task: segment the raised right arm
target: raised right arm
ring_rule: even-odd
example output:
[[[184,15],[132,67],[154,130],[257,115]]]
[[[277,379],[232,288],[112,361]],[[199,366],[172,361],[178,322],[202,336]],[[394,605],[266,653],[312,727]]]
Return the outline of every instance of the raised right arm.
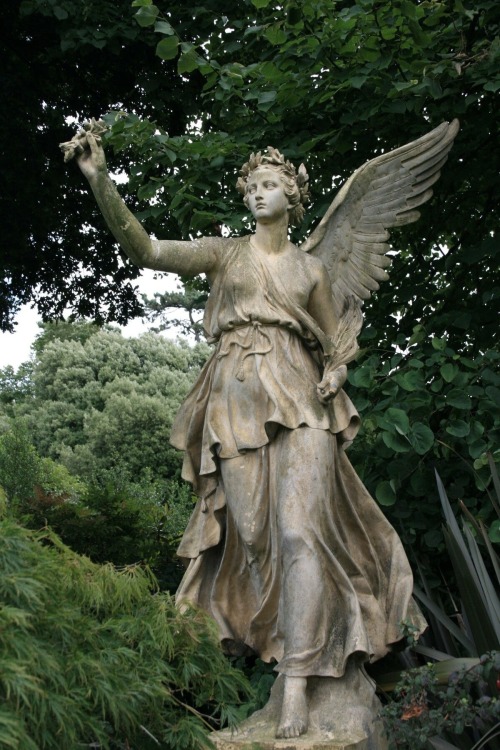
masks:
[[[120,245],[132,262],[139,266],[161,271],[178,273],[184,275],[196,275],[202,273],[212,274],[216,270],[217,260],[214,243],[198,241],[174,241],[168,240],[156,241],[151,239],[141,224],[125,205],[108,173],[103,149],[100,143],[92,133],[85,133],[88,145],[77,158],[78,165],[87,179],[105,220],[109,228]]]

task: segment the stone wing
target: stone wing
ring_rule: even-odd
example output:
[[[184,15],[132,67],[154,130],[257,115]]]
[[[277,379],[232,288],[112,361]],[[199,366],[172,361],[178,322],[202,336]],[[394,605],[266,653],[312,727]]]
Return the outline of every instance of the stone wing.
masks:
[[[386,253],[390,249],[388,228],[401,226],[416,221],[420,215],[416,208],[426,202],[433,195],[432,186],[438,179],[459,128],[458,119],[449,123],[445,122],[422,137],[404,146],[379,156],[361,166],[341,188],[320,223],[301,247],[304,251],[320,257],[326,265],[331,281],[335,305],[340,318],[347,297],[353,296],[362,302],[379,288],[379,282],[389,278],[386,270],[392,263]]]

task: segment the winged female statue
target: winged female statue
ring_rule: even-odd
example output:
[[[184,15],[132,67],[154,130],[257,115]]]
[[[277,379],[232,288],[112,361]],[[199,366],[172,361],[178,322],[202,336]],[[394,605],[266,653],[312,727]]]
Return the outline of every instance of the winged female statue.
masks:
[[[340,684],[349,667],[382,657],[401,637],[403,620],[420,631],[426,626],[412,599],[412,574],[400,540],[355,473],[344,450],[359,430],[359,416],[342,388],[362,321],[360,305],[387,275],[388,229],[417,220],[417,207],[428,200],[459,128],[456,121],[442,124],[418,140],[367,162],[345,183],[316,229],[299,249],[288,240],[289,223],[301,220],[308,197],[308,176],[302,164],[298,170],[274,147],[250,156],[236,184],[255,220],[255,232],[242,238],[206,237],[189,241],[153,240],[126,207],[108,174],[98,131],[93,124],[62,146],[67,156],[75,155],[111,231],[131,260],[140,266],[187,275],[205,273],[211,285],[203,325],[214,350],[176,418],[171,437],[173,445],[184,451],[183,474],[200,497],[178,551],[188,564],[176,601],[201,606],[215,618],[223,646],[231,653],[255,652],[265,661],[275,661],[283,689],[275,730],[277,738],[294,738],[308,731],[312,715],[310,685],[315,678],[327,678],[328,684]]]

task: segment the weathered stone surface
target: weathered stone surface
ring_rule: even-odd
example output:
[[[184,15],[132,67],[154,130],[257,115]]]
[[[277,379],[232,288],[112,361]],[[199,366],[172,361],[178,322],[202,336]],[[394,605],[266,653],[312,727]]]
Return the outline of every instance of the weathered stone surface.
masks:
[[[220,750],[320,750],[387,750],[387,744],[378,715],[380,704],[375,694],[374,685],[363,669],[351,664],[343,677],[338,679],[326,678],[309,678],[307,690],[309,717],[309,727],[306,734],[294,739],[276,739],[275,732],[281,716],[284,680],[281,676],[277,679],[267,705],[244,722],[233,733],[229,730],[214,733],[210,736]]]

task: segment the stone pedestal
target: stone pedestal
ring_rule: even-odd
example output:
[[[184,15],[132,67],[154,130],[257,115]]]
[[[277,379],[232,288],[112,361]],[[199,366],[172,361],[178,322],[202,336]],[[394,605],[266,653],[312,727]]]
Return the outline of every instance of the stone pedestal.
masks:
[[[381,721],[377,718],[380,708],[380,703],[375,694],[374,684],[363,669],[351,664],[342,678],[308,678],[307,694],[309,710],[309,728],[306,734],[294,739],[275,739],[275,732],[280,717],[283,691],[283,677],[279,677],[273,687],[269,701],[263,709],[253,714],[234,731],[228,730],[213,733],[210,737],[219,750],[388,750],[388,745],[382,729]]]

